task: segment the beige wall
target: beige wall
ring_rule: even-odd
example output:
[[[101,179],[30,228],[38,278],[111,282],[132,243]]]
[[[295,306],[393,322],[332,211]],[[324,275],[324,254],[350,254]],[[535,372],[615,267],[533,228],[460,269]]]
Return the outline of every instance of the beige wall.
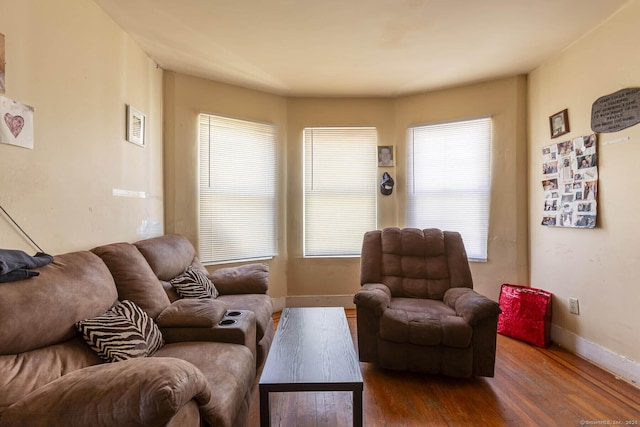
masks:
[[[303,147],[302,136],[304,127],[323,126],[374,126],[378,129],[378,145],[394,145],[394,119],[393,100],[384,98],[363,99],[359,98],[291,98],[288,102],[288,201],[287,205],[289,218],[288,229],[289,260],[288,265],[288,292],[289,296],[344,295],[353,295],[359,287],[359,258],[303,258],[302,240],[303,220]],[[397,190],[392,195],[383,197],[378,191],[378,221],[381,226],[395,224]],[[395,178],[395,168],[379,168],[379,179],[386,170]],[[346,297],[345,301],[350,302],[351,297]]]
[[[87,0],[0,0],[0,32],[6,36],[6,96],[35,107],[34,129],[35,146],[32,150],[0,143],[0,203],[45,251],[54,254],[91,247],[107,242],[136,240],[140,237],[136,230],[145,219],[163,222],[162,165],[162,72],[138,47],[93,1]],[[125,141],[125,104],[132,104],[147,115],[147,148],[142,148]],[[0,247],[21,249],[33,254],[35,250],[0,212]],[[113,188],[146,193],[147,198],[113,197]]]
[[[393,99],[349,99],[293,98],[288,101],[288,177],[288,241],[289,249],[288,292],[289,296],[322,295],[353,295],[359,288],[359,258],[338,258],[318,259],[302,257],[302,131],[304,127],[330,125],[373,125],[378,127],[379,145],[396,145],[396,166],[392,169],[380,169],[379,175],[388,170],[397,183],[391,196],[378,196],[378,227],[403,226],[405,221],[406,184],[406,128],[412,124],[446,121],[489,115],[493,117],[494,144],[492,148],[492,189],[488,263],[472,263],[475,285],[479,291],[497,300],[501,283],[509,282],[522,283],[528,279],[527,261],[526,180],[526,79],[522,76],[459,88]]]
[[[278,96],[170,72],[165,72],[164,82],[165,118],[164,134],[165,176],[165,198],[166,232],[181,234],[189,238],[197,248],[198,242],[198,154],[197,137],[198,115],[202,112],[271,123],[277,127],[278,151],[278,180],[280,184],[278,206],[278,256],[267,262],[270,266],[270,293],[273,298],[286,297],[286,262],[287,258],[286,235],[287,211],[285,207],[286,199],[287,154],[286,149],[286,99]]]
[[[405,136],[407,127],[413,124],[430,123],[474,118],[482,116],[492,116],[493,143],[491,149],[491,194],[488,245],[488,259],[486,263],[471,263],[474,285],[478,291],[497,301],[502,283],[524,283],[528,280],[526,158],[527,153],[526,136],[526,77],[520,76],[435,92],[399,98],[396,104],[396,139],[398,147],[398,159],[406,158]],[[398,210],[403,213],[398,218],[400,224],[404,224],[404,206],[406,202],[406,193],[403,185],[406,181],[406,167],[401,167],[398,172],[399,190]]]
[[[640,255],[639,249],[640,225],[636,217],[640,209],[640,198],[635,191],[640,185],[640,176],[637,165],[640,158],[640,124],[616,133],[598,135],[599,190],[597,227],[593,230],[541,227],[543,196],[541,181],[541,148],[554,142],[590,134],[591,106],[597,98],[624,88],[640,86],[640,25],[640,2],[634,0],[621,12],[555,58],[532,72],[529,78],[529,199],[531,270],[531,285],[547,289],[554,294],[553,317],[555,340],[605,365],[612,356],[609,352],[622,356],[623,365],[633,360],[636,380],[640,379],[637,362],[640,358],[640,323],[638,319]],[[566,108],[568,112],[571,132],[557,139],[550,140],[548,116]],[[578,297],[580,306],[580,315],[569,314],[568,297]],[[628,141],[611,144],[605,142],[627,137]]]
[[[379,176],[386,170],[396,179],[396,189],[391,196],[378,195],[378,222],[380,228],[404,224],[404,212],[406,169],[404,164],[406,127],[411,124],[470,118],[490,114],[494,120],[494,143],[492,155],[492,192],[489,255],[489,262],[472,264],[477,289],[494,299],[498,298],[500,286],[504,282],[524,283],[528,278],[527,250],[526,143],[526,77],[516,77],[428,94],[397,98],[286,98],[224,84],[167,72],[165,76],[165,120],[166,222],[167,232],[185,233],[192,241],[197,242],[197,171],[196,120],[200,111],[275,123],[283,131],[279,134],[280,180],[279,256],[271,262],[271,295],[276,298],[289,297],[289,304],[314,303],[309,297],[333,297],[332,301],[320,298],[323,303],[350,303],[352,295],[359,289],[359,258],[302,258],[302,131],[307,126],[377,126],[379,145],[396,145],[396,167],[379,169]]]

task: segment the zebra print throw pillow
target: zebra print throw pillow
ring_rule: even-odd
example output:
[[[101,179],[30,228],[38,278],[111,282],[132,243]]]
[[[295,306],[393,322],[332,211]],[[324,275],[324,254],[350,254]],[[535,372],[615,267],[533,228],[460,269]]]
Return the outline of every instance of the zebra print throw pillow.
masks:
[[[214,285],[204,272],[189,266],[184,273],[170,280],[169,282],[175,289],[178,294],[181,298],[216,298],[219,294]]]
[[[104,314],[91,319],[81,321],[75,324],[85,340],[94,351],[103,359],[109,362],[114,362],[133,358],[150,356],[163,346],[164,342],[162,335],[158,327],[150,317],[132,301],[125,300],[118,303]]]

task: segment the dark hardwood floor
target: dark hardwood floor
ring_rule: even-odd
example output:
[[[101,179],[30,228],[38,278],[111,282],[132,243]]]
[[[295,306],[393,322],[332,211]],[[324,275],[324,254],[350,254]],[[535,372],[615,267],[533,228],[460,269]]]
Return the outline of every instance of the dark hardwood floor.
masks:
[[[495,378],[456,379],[382,370],[368,363],[360,363],[364,380],[363,417],[365,426],[531,426],[640,425],[640,390],[582,359],[556,346],[543,349],[499,335]],[[314,426],[338,427],[351,425],[351,394],[344,392],[327,392],[323,393],[273,393],[271,399],[271,426],[309,427]],[[259,426],[259,399],[256,385],[251,402],[250,426]],[[355,310],[347,309],[347,318],[355,344]],[[277,324],[279,313],[275,313],[274,318]]]

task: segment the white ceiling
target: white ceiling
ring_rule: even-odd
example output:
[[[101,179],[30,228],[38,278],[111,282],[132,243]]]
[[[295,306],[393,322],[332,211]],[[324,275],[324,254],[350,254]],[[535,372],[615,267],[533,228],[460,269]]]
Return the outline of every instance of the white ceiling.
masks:
[[[454,86],[529,72],[560,52],[621,9],[629,0],[94,0],[164,69],[283,95],[300,96],[394,96]]]

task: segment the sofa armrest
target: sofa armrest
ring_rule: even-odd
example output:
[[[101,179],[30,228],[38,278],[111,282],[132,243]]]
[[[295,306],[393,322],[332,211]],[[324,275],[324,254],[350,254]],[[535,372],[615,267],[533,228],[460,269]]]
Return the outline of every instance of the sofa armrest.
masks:
[[[74,371],[34,391],[12,405],[5,411],[0,420],[0,426],[24,425],[35,426],[64,426],[68,427],[98,425],[166,425],[181,408],[193,399],[201,406],[210,400],[210,391],[204,374],[192,364],[179,359],[150,357],[131,359],[121,362],[96,365]]]
[[[242,345],[250,349],[255,358],[257,353],[256,326],[256,318],[254,312],[247,310],[230,310],[215,326],[209,327],[172,327],[160,328],[166,344],[190,342],[208,342],[229,343]],[[162,348],[159,354],[162,355]]]
[[[268,290],[269,266],[265,264],[254,263],[235,267],[227,267],[219,269],[210,274],[209,277],[220,294],[224,295],[235,294],[266,294]]]
[[[358,306],[365,307],[373,311],[376,316],[380,316],[390,305],[391,295],[389,288],[385,285],[380,283],[369,283],[363,285],[359,291],[354,295],[354,303]]]
[[[461,288],[451,288],[446,291],[443,298],[444,302],[456,311],[457,315],[462,316],[469,325],[474,326],[484,319],[497,316],[501,313],[501,309],[497,303],[469,288],[459,287]]]
[[[222,319],[226,312],[227,308],[225,303],[211,298],[204,298],[202,299],[182,299],[175,301],[161,312],[157,318],[156,322],[160,328],[182,327],[209,328],[215,326]]]

